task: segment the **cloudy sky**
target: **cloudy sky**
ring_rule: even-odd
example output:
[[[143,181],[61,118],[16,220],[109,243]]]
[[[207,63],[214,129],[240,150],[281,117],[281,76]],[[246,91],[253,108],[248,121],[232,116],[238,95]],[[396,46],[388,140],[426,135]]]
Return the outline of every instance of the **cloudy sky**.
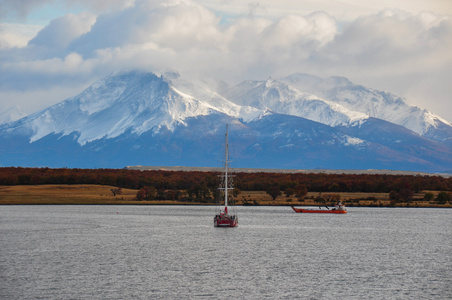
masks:
[[[5,112],[16,104],[24,113],[30,113],[61,101],[80,92],[97,79],[113,72],[136,69],[159,72],[176,70],[185,76],[221,79],[233,84],[245,79],[277,78],[299,72],[325,77],[334,75],[347,77],[355,83],[378,89],[392,92],[405,98],[411,104],[427,109],[452,122],[452,0],[375,0],[371,1],[353,0],[254,0],[249,2],[241,0],[194,0],[190,1],[118,0],[0,0],[0,112]]]

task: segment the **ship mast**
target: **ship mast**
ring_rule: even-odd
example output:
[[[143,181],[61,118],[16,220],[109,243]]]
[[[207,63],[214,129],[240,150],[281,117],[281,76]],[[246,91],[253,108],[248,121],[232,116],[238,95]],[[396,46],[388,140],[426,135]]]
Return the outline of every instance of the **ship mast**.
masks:
[[[228,191],[229,187],[228,182],[228,142],[228,124],[226,124],[225,144],[225,180],[224,185],[225,183],[225,189],[224,193],[225,197],[225,212],[227,215],[228,211],[227,209],[228,203]]]
[[[220,209],[220,213],[214,217],[214,227],[238,227],[238,219],[235,214],[231,215],[228,214],[228,198],[229,190],[233,189],[231,180],[234,175],[228,175],[229,167],[229,155],[228,132],[228,124],[226,124],[225,142],[224,169],[224,174],[218,176],[221,178],[220,183],[219,190],[225,190],[220,193],[224,196],[224,210]]]

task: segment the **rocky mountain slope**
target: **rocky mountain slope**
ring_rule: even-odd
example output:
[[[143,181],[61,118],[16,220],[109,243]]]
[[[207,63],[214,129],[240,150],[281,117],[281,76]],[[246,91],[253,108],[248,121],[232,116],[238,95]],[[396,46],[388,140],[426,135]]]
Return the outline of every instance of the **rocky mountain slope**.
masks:
[[[156,74],[140,72],[131,72],[112,75],[98,81],[81,93],[47,109],[16,121],[0,125],[0,136],[3,142],[0,146],[0,166],[47,166],[52,167],[117,168],[129,165],[208,166],[220,166],[225,124],[230,123],[231,148],[235,167],[310,169],[381,169],[441,172],[452,170],[452,124],[424,110],[410,106],[402,99],[390,94],[355,85],[343,78],[321,79],[300,73],[280,80],[246,81],[232,87],[181,78],[177,73]]]

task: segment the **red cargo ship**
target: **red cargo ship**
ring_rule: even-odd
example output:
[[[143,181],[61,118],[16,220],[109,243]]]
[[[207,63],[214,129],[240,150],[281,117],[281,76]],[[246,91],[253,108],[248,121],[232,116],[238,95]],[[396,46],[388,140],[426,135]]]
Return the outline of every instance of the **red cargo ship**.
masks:
[[[347,211],[344,205],[340,202],[332,209],[329,209],[327,206],[326,209],[320,209],[322,208],[316,209],[312,209],[296,208],[293,206],[291,206],[293,210],[297,213],[320,213],[339,214],[345,214],[348,212]]]

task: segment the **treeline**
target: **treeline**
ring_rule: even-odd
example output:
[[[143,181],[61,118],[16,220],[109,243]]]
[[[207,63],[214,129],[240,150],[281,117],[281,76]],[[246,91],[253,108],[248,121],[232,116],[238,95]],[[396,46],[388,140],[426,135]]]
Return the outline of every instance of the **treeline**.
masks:
[[[80,169],[22,168],[8,167],[0,169],[0,185],[30,185],[53,184],[92,184],[109,185],[123,188],[136,189],[147,187],[152,187],[158,190],[189,190],[196,194],[217,188],[219,173],[213,172],[189,171],[144,171],[120,169]],[[267,191],[270,186],[277,188],[282,191],[293,189],[306,188],[311,192],[348,192],[387,193],[394,191],[410,190],[416,192],[423,190],[452,191],[452,179],[439,176],[388,175],[374,174],[370,175],[364,174],[325,174],[319,173],[303,174],[299,173],[293,174],[269,173],[237,173],[235,179],[235,187],[244,191]]]
[[[194,171],[190,172],[178,171],[145,171],[121,169],[75,169],[63,168],[59,169],[47,168],[35,168],[7,167],[5,168],[0,168],[0,185],[31,185],[54,184],[90,184],[109,185],[123,188],[138,189],[148,186],[152,186],[159,189],[181,189],[186,190],[198,186],[206,185],[213,188],[216,184],[217,174],[213,172],[204,172]]]
[[[452,191],[452,178],[447,178],[439,176],[403,175],[362,174],[335,174],[313,173],[306,174],[302,173],[289,174],[271,173],[247,173],[238,175],[237,187],[242,190],[266,190],[268,186],[278,184],[281,190],[286,190],[289,188],[295,188],[301,184],[305,185],[310,192],[352,192],[375,193],[387,193],[404,189],[409,189],[415,192],[423,190],[431,190]]]

